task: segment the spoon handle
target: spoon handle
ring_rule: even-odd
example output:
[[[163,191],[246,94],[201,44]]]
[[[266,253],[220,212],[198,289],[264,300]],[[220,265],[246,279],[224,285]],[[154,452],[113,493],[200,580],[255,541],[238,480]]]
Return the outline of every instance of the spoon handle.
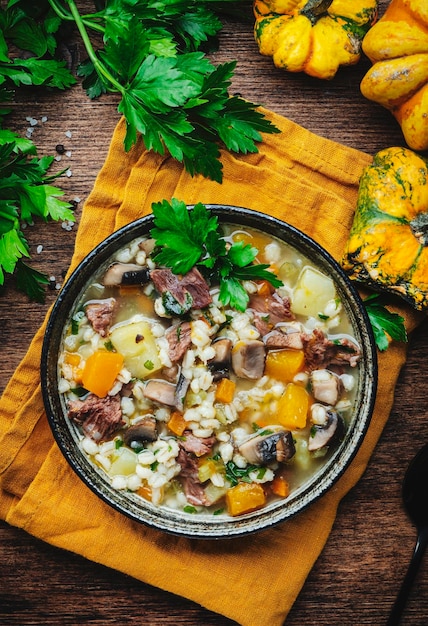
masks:
[[[412,557],[407,571],[387,622],[386,626],[398,626],[402,614],[412,585],[420,566],[422,558],[425,552],[428,542],[428,526],[419,529],[417,539]]]

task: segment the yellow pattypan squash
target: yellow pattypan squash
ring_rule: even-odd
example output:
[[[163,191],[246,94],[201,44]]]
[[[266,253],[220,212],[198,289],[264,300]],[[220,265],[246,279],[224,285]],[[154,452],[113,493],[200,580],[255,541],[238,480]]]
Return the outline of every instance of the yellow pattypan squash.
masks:
[[[378,4],[377,0],[255,0],[253,6],[256,20],[254,29],[256,42],[262,55],[272,56],[275,66],[294,72],[304,72],[309,75],[323,79],[332,79],[340,66],[356,64],[361,57],[361,43],[364,36],[376,19]]]
[[[372,62],[373,66],[364,77],[360,86],[362,94],[367,98],[378,103],[391,111],[399,123],[408,146],[414,150],[428,150],[428,0],[392,0],[385,13],[367,35],[363,43],[363,50]]]
[[[373,163],[364,169],[360,182],[357,204],[353,223],[342,261],[342,265],[349,276],[378,290],[397,294],[402,297],[418,310],[428,310],[428,164],[421,156],[405,147],[392,147],[380,151],[374,156]]]

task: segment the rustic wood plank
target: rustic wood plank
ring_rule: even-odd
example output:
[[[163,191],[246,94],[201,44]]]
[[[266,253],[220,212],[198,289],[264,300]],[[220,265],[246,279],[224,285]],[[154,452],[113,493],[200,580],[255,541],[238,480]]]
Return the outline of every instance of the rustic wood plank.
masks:
[[[413,548],[415,531],[406,516],[401,501],[401,481],[408,461],[428,438],[426,399],[427,380],[428,324],[424,323],[415,333],[409,345],[409,355],[397,387],[394,409],[364,476],[341,504],[335,526],[323,553],[313,569],[286,622],[287,626],[317,625],[322,626],[377,626],[385,622]],[[0,522],[0,624],[15,626],[59,624],[147,624],[151,626],[173,624],[225,626],[234,623],[184,599],[176,597],[41,542],[13,527]],[[219,49],[213,56],[216,62],[238,59],[232,90],[289,118],[315,133],[372,154],[380,148],[403,143],[400,129],[388,112],[364,99],[359,91],[359,83],[370,63],[364,58],[357,67],[342,69],[333,81],[324,82],[301,75],[292,75],[274,68],[271,60],[258,54],[250,21],[226,20]],[[116,96],[111,96],[90,102],[79,84],[64,94],[47,94],[40,89],[19,94],[10,117],[11,127],[25,135],[27,115],[40,119],[45,114],[49,120],[35,128],[34,137],[41,154],[55,154],[55,146],[61,142],[71,154],[55,166],[70,165],[73,176],[60,178],[69,200],[79,197],[78,216],[107,154],[109,139],[118,120]],[[46,305],[32,304],[8,282],[0,299],[1,356],[0,391],[4,388],[29,346],[31,339],[56,295],[55,290],[48,291]],[[57,224],[35,226],[28,230],[35,266],[60,282],[72,256],[75,231],[67,232]],[[403,626],[421,626],[428,623],[428,576],[425,562],[415,584],[403,621]],[[41,255],[34,252],[39,244],[44,245]],[[381,12],[386,8],[387,0],[380,2]],[[71,139],[64,135],[71,130]]]

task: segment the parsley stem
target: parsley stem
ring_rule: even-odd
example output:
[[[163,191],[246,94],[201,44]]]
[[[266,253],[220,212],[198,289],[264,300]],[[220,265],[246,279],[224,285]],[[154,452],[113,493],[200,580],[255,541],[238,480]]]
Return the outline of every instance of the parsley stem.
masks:
[[[74,0],[66,0],[70,10],[71,16],[66,14],[57,3],[56,0],[48,0],[51,6],[57,14],[57,15],[63,19],[74,20],[80,34],[88,55],[95,69],[99,76],[107,80],[113,88],[123,96],[125,92],[124,88],[112,75],[100,61],[97,56],[93,47],[85,26],[85,19],[81,16]],[[90,22],[88,25],[92,28],[103,31],[105,30],[94,22]]]
[[[85,14],[84,16],[80,16],[82,23],[94,30],[104,34],[105,28],[100,24],[94,21],[93,22],[93,17],[99,19],[101,14],[99,13],[92,14]],[[72,14],[64,9],[57,0],[48,0],[51,7],[62,20],[67,21],[76,21]]]

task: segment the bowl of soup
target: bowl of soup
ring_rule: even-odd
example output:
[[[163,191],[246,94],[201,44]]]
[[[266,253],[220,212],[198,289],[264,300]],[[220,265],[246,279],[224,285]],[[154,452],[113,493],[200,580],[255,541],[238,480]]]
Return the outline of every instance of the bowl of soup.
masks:
[[[55,438],[68,463],[89,488],[114,509],[153,528],[180,536],[212,539],[239,536],[269,528],[304,510],[331,488],[351,463],[367,431],[374,405],[377,375],[376,348],[366,310],[353,284],[325,249],[294,227],[275,218],[240,207],[219,205],[185,206],[187,215],[203,210],[214,233],[207,248],[192,257],[192,247],[176,239],[173,252],[153,214],[128,224],[108,237],[80,263],[60,293],[49,318],[42,351],[41,378],[46,413]],[[185,256],[188,265],[179,265]]]

